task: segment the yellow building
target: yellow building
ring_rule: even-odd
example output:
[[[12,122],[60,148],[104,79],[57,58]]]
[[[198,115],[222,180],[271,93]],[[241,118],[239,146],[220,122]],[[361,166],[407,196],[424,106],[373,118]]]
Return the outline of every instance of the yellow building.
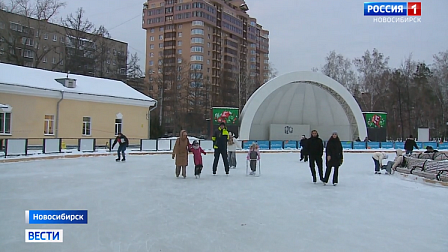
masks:
[[[98,139],[102,138],[109,139],[121,132],[129,138],[140,139],[149,139],[150,126],[149,117],[150,110],[157,104],[155,100],[139,92],[120,81],[61,73],[0,63],[0,138],[61,138],[65,139],[92,138]]]

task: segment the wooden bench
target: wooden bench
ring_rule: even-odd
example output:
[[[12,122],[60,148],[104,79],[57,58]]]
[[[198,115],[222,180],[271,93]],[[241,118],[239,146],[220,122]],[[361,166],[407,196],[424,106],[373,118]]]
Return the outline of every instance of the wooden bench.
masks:
[[[448,173],[448,168],[440,168],[442,169],[438,169],[437,172],[436,179],[439,181],[441,181],[441,177],[444,172]]]

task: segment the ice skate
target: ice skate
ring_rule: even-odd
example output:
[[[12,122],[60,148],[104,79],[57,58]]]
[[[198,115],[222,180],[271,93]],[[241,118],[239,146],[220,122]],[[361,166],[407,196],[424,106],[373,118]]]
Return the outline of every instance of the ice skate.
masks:
[[[333,183],[333,186],[336,186],[337,184],[338,183]]]
[[[117,157],[116,162],[119,162],[120,160],[120,158],[118,158]]]
[[[120,161],[126,161],[126,159],[124,158]]]

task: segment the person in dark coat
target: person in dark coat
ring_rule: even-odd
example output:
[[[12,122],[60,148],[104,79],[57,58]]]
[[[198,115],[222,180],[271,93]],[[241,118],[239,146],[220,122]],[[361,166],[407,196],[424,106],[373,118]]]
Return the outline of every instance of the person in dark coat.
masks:
[[[120,132],[115,139],[114,144],[113,142],[112,149],[113,149],[116,144],[119,143],[119,146],[117,151],[118,157],[116,160],[117,162],[120,161],[120,155],[121,153],[123,158],[121,161],[125,161],[126,160],[125,155],[125,151],[129,144],[128,138],[123,134]]]
[[[213,173],[215,176],[216,172],[220,154],[222,158],[224,163],[225,169],[226,174],[229,174],[229,166],[227,154],[227,144],[229,137],[229,133],[226,127],[225,128],[225,123],[222,122],[219,127],[214,133],[215,134],[212,136],[214,151]]]
[[[406,151],[406,155],[411,155],[415,146],[416,149],[419,149],[413,137],[413,135],[410,135],[408,139],[405,142],[404,147]]]
[[[313,179],[314,184],[316,181],[316,175],[315,164],[317,164],[320,180],[323,181],[323,169],[322,164],[323,146],[323,142],[319,137],[317,130],[312,130],[311,135],[311,136],[307,141],[307,148],[308,152],[307,152],[309,159],[309,164]]]
[[[308,162],[307,147],[307,140],[308,140],[305,135],[302,135],[302,138],[300,142],[301,149],[300,153],[301,157],[300,161],[304,160],[304,162]]]
[[[323,181],[325,186],[327,182],[328,184],[329,177],[332,169],[334,166],[333,181],[333,186],[337,185],[338,181],[338,170],[340,165],[342,165],[343,159],[343,150],[341,142],[338,136],[337,132],[333,132],[332,135],[328,141],[326,147],[326,169],[325,176]]]

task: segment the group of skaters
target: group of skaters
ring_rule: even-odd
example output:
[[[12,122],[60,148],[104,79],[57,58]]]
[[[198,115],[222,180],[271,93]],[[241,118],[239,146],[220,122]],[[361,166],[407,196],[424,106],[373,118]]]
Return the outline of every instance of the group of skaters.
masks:
[[[395,155],[394,161],[388,161],[386,165],[383,165],[383,160],[388,160],[388,154],[384,152],[375,152],[372,156],[374,163],[375,170],[375,174],[381,174],[381,170],[386,170],[385,174],[393,174],[398,167],[406,167],[406,161],[405,156],[409,156],[413,154],[414,148],[419,149],[413,135],[411,135],[405,140],[404,146],[405,152],[399,148],[395,150],[396,157]],[[431,146],[427,146],[425,153],[432,153],[439,152]]]
[[[214,176],[217,172],[217,168],[220,157],[222,158],[224,165],[225,172],[228,176],[231,168],[236,168],[237,164],[236,159],[236,150],[241,147],[233,134],[227,130],[225,123],[221,123],[214,133],[212,137],[214,152],[214,158],[212,170]],[[182,174],[182,178],[186,178],[186,168],[188,165],[188,154],[192,151],[195,167],[195,177],[199,178],[201,174],[203,167],[202,155],[206,155],[206,153],[200,146],[198,141],[194,140],[192,144],[190,144],[186,130],[181,130],[179,138],[176,139],[171,158],[175,160],[175,174],[177,178]],[[250,175],[255,175],[257,167],[257,160],[260,160],[260,155],[259,146],[254,142],[249,149],[247,156],[247,160],[249,160],[251,170]]]
[[[324,145],[322,140],[319,136],[317,130],[311,130],[311,138],[307,138],[303,134],[300,142],[301,150],[301,157],[300,161],[304,160],[305,162],[309,161],[309,166],[311,171],[312,179],[315,184],[317,180],[316,170],[315,168],[317,164],[319,179],[325,186],[328,182],[332,170],[333,168],[333,176],[332,183],[335,187],[338,183],[338,171],[343,162],[343,151],[342,144],[336,131],[333,132],[327,143],[325,148],[325,152],[326,168],[325,173],[323,173],[323,163]]]
[[[314,184],[317,180],[316,165],[320,181],[325,185],[328,183],[331,172],[333,168],[333,174],[332,185],[338,185],[338,171],[343,162],[343,147],[336,131],[333,132],[326,145],[325,152],[326,169],[324,174],[323,167],[324,144],[322,140],[319,136],[317,130],[311,130],[311,138],[307,138],[303,134],[300,144],[301,149],[300,154],[301,156],[300,161],[309,162],[309,166]],[[241,147],[234,135],[226,129],[225,123],[221,123],[218,128],[214,133],[212,137],[214,152],[214,158],[212,170],[214,176],[217,172],[217,168],[220,157],[222,158],[224,165],[225,172],[228,176],[230,168],[236,168],[237,164],[236,159],[236,150]],[[176,140],[172,153],[172,157],[175,161],[175,174],[177,178],[182,174],[182,178],[186,178],[186,168],[188,165],[188,157],[189,153],[193,153],[195,169],[195,177],[199,178],[203,168],[202,156],[207,154],[200,146],[197,140],[190,144],[186,131],[182,130],[179,137]],[[385,169],[387,174],[393,174],[399,166],[405,166],[405,155],[412,155],[414,148],[419,149],[415,140],[411,134],[404,144],[405,153],[400,149],[395,150],[396,156],[393,161],[388,161],[386,165],[383,165],[383,160],[388,160],[388,154],[383,152],[375,152],[372,156],[374,163],[375,174],[381,174],[381,170]],[[246,159],[249,161],[251,171],[249,175],[256,175],[257,163],[260,159],[260,152],[258,144],[254,142],[249,148]],[[112,146],[112,150],[118,142],[119,145],[117,161],[126,161],[125,151],[129,144],[128,138],[120,132],[117,136]],[[425,153],[432,153],[438,151],[429,146],[427,146]]]

